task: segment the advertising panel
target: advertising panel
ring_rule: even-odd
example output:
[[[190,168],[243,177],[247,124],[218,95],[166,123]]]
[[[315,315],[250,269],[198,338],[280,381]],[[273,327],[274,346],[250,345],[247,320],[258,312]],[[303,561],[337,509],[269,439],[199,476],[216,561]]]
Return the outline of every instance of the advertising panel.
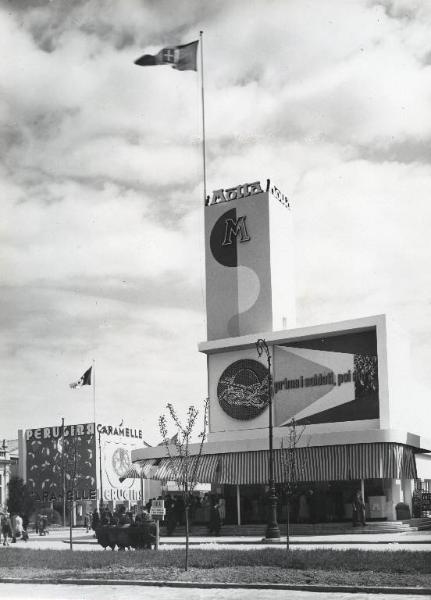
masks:
[[[36,500],[44,502],[61,502],[63,498],[63,471],[64,473],[66,499],[85,500],[97,500],[96,461],[96,443],[94,423],[70,425],[65,427],[63,436],[61,426],[55,426],[26,430],[25,434],[26,456],[26,480],[30,490]]]
[[[293,417],[300,424],[330,423],[374,419],[379,419],[378,368],[376,333],[375,330],[324,337],[274,346],[274,426],[285,426]]]
[[[300,424],[319,426],[319,431],[331,431],[331,423],[338,423],[337,430],[351,429],[349,423],[356,422],[355,427],[379,427],[380,409],[377,344],[376,328],[336,333],[328,332],[303,339],[296,337],[290,341],[285,338],[269,346],[272,362],[273,402],[273,427],[285,427],[293,417]],[[210,433],[227,431],[236,432],[251,430],[264,432],[268,425],[269,384],[267,363],[264,356],[258,359],[256,349],[248,347],[209,355]]]
[[[102,482],[101,488],[104,502],[113,501],[128,501],[135,502],[141,499],[142,493],[140,480],[130,478],[120,481],[120,479],[132,465],[131,454],[132,450],[143,447],[142,430],[120,426],[116,427],[98,424],[97,429],[100,439],[100,443],[101,459],[100,463]]]

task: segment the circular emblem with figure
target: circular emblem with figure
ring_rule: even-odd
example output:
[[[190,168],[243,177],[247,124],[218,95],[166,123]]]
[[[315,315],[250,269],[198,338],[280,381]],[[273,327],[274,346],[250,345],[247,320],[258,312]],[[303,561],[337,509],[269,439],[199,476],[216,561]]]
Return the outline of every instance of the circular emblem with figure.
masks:
[[[112,466],[115,473],[120,477],[124,475],[131,466],[131,462],[130,458],[129,453],[125,448],[119,447],[113,452],[112,457]]]
[[[267,406],[269,401],[268,394],[268,371],[266,367],[258,361],[249,359],[242,359],[233,363],[226,368],[220,377],[217,388],[217,395],[221,408],[230,416],[239,420],[249,420],[254,418],[261,414]]]

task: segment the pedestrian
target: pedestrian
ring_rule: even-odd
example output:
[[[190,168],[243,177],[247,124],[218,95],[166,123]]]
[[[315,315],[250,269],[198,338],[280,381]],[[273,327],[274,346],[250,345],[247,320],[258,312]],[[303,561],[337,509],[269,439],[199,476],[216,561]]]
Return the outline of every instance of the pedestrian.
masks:
[[[211,504],[210,520],[209,527],[209,532],[210,534],[214,533],[214,535],[219,536],[221,527],[220,509],[220,505],[217,497],[214,497]]]
[[[364,526],[366,525],[365,518],[365,504],[361,494],[360,490],[357,490],[352,501],[352,526],[355,527],[360,523]]]
[[[3,537],[3,546],[9,546],[9,537],[12,537],[12,529],[10,516],[8,512],[6,512],[1,515],[0,527],[1,525],[1,533]]]
[[[185,524],[185,505],[183,496],[182,494],[177,496],[176,497],[175,502],[176,518],[177,522],[180,526]]]
[[[167,524],[166,522],[167,534],[168,536],[172,535],[176,527],[177,523],[177,512],[176,501],[174,497],[171,502],[170,507],[167,513],[166,518]]]
[[[12,537],[12,543],[16,543],[16,539],[22,537],[23,529],[23,520],[19,514],[17,514],[13,513],[11,517]]]
[[[97,509],[96,507],[93,511],[91,518],[91,526],[94,532],[97,529],[100,523],[100,517]]]
[[[300,523],[305,523],[309,522],[310,518],[310,512],[307,497],[305,493],[302,493],[299,498],[298,521]]]
[[[219,509],[221,525],[222,525],[225,523],[226,515],[226,505],[224,497],[220,497],[219,500]]]
[[[211,501],[210,497],[208,493],[205,493],[201,503],[203,521],[207,527],[209,527],[211,508]]]

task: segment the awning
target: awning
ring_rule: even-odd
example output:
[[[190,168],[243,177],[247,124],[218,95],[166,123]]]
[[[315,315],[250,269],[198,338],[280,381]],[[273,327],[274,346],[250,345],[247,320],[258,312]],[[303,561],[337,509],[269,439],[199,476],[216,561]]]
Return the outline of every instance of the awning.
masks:
[[[152,479],[166,481],[174,481],[177,479],[176,474],[178,471],[178,464],[181,459],[177,457],[171,458],[166,457],[159,459],[146,459],[135,462],[125,474],[120,479],[121,482],[128,478],[137,478]],[[217,473],[220,455],[202,455],[198,462],[194,479],[200,483],[211,483],[217,481]],[[193,474],[196,464],[197,456],[191,456],[189,460],[188,471]]]
[[[394,443],[361,444],[307,447],[296,448],[294,452],[295,456],[295,477],[297,481],[307,482],[388,478],[393,479],[417,479],[415,457],[412,447]],[[213,483],[237,485],[266,484],[269,478],[268,465],[269,450],[202,455],[199,460],[195,480],[201,483]],[[136,462],[123,478],[136,476],[160,480],[175,480],[175,467],[172,463],[180,458],[143,459]],[[282,483],[287,480],[289,449],[274,449],[274,478],[276,483]],[[195,466],[191,463],[190,470]]]
[[[142,478],[147,479],[153,478],[152,475],[152,471],[156,463],[161,461],[158,459],[146,459],[133,463],[131,466],[124,474],[124,475],[119,478],[120,482],[122,482],[126,479],[138,479]]]
[[[412,448],[394,443],[373,443],[365,444],[307,447],[298,448],[294,450],[295,457],[294,461],[295,469],[294,478],[298,481],[325,481],[371,479],[377,478],[416,479],[416,467],[414,455]],[[220,477],[220,484],[256,484],[267,483],[269,478],[268,459],[269,450],[264,451],[232,453],[221,455]],[[282,483],[288,479],[288,467],[289,461],[287,449],[275,449],[274,454],[274,478],[276,483]]]

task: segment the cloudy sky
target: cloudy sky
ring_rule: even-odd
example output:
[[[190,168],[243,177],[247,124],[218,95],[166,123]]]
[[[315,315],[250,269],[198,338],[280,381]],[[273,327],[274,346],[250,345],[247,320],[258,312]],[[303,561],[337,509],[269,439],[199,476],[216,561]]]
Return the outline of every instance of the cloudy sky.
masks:
[[[392,314],[410,334],[414,374],[431,384],[431,167],[431,3],[417,0],[120,0],[0,0],[0,329],[1,437],[16,438],[17,429],[57,424],[62,416],[75,423],[93,420],[91,387],[72,390],[68,387],[96,360],[97,420],[113,425],[123,420],[143,429],[148,443],[160,441],[156,420],[168,401],[180,408],[201,403],[206,394],[206,361],[196,348],[205,338],[203,225],[199,73],[176,71],[167,66],[140,68],[132,63],[139,55],[197,39],[204,29],[205,77],[209,190],[270,177],[291,200],[295,229],[298,326],[386,312]]]

